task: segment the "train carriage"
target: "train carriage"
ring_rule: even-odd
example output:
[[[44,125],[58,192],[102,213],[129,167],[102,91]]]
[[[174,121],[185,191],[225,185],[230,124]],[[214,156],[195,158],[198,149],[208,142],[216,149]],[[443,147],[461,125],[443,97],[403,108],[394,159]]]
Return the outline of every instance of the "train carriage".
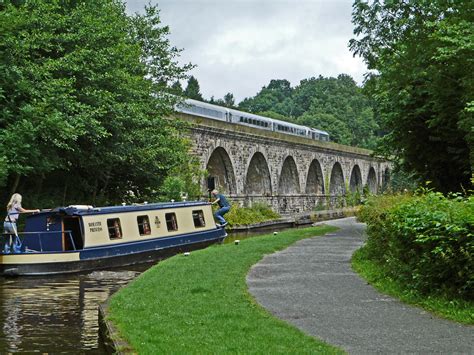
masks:
[[[224,121],[235,124],[248,126],[259,129],[304,137],[314,140],[325,141],[329,141],[329,136],[328,132],[284,121],[274,119],[241,111],[227,108],[190,99],[187,99],[183,102],[175,106],[175,111],[202,117]]]

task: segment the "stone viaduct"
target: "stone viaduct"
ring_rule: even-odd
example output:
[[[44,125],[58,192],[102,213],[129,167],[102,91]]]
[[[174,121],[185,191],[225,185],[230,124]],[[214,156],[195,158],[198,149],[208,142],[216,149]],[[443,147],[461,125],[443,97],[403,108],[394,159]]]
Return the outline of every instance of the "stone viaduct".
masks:
[[[391,164],[384,160],[370,155],[372,151],[333,143],[316,141],[303,137],[288,135],[200,117],[176,113],[176,116],[192,123],[188,136],[192,143],[192,153],[199,158],[201,169],[206,170],[209,178],[202,180],[203,191],[207,191],[208,185],[215,184],[217,189],[229,196],[233,203],[249,206],[256,202],[264,202],[283,215],[337,207],[343,207],[348,201],[343,197],[356,196],[365,189],[375,194],[389,182]]]

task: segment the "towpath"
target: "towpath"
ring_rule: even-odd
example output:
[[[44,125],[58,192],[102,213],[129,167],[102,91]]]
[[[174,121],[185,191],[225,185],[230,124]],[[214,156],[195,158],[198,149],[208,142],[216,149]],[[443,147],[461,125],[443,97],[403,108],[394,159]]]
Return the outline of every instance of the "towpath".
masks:
[[[436,317],[419,308],[407,305],[378,292],[351,270],[350,260],[352,253],[363,244],[365,236],[365,225],[356,222],[354,218],[324,222],[341,227],[338,231],[325,236],[305,239],[282,251],[265,257],[253,267],[247,277],[247,282],[250,292],[260,304],[276,316],[294,325],[306,333],[342,348],[351,354],[395,353],[436,354],[474,354],[474,327],[462,325]]]

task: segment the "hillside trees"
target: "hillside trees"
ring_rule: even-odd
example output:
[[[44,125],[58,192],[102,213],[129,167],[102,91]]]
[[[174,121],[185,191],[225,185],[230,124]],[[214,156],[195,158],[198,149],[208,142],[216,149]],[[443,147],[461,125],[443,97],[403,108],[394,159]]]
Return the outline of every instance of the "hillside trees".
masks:
[[[272,111],[289,118],[293,117],[292,110],[292,106],[291,97],[293,90],[289,81],[284,79],[282,80],[271,80],[268,86],[262,88],[260,92],[253,98],[245,98],[239,105],[239,109],[254,113],[259,113],[267,111]]]
[[[138,198],[152,198],[171,169],[187,163],[186,144],[178,136],[179,124],[162,118],[172,110],[175,98],[166,94],[169,83],[183,78],[190,65],[181,67],[175,62],[180,50],[171,46],[167,38],[169,28],[161,26],[157,7],[148,7],[144,15],[126,16],[123,3],[117,0],[99,0],[91,2],[70,1],[30,1],[18,6],[4,1],[0,7],[0,171],[4,195],[17,191],[28,194],[30,201],[43,196],[42,204],[73,203],[108,203],[119,202],[127,192]]]
[[[247,111],[312,127],[328,131],[332,140],[338,143],[369,148],[375,148],[378,125],[375,119],[370,101],[360,88],[350,76],[342,74],[335,78],[326,78],[321,76],[302,80],[298,86],[292,88],[287,80],[272,80],[268,86],[263,88],[255,97],[245,99],[239,104],[239,108]]]
[[[474,3],[464,0],[446,2],[440,1],[381,2],[377,0],[370,3],[358,0],[353,6],[353,22],[356,26],[354,32],[358,37],[350,42],[351,50],[364,58],[369,68],[375,70],[370,87],[379,112],[383,119],[383,128],[390,133],[384,139],[384,145],[389,154],[395,154],[408,171],[414,171],[420,178],[433,181],[434,186],[443,191],[456,191],[468,187],[474,164],[474,78],[472,74],[474,70]]]

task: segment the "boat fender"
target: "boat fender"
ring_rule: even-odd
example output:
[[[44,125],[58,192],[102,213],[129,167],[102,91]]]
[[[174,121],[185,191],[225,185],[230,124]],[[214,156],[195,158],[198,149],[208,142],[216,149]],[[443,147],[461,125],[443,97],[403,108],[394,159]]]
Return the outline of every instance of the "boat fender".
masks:
[[[68,208],[74,208],[80,210],[88,210],[93,209],[93,206],[89,205],[69,205]]]

